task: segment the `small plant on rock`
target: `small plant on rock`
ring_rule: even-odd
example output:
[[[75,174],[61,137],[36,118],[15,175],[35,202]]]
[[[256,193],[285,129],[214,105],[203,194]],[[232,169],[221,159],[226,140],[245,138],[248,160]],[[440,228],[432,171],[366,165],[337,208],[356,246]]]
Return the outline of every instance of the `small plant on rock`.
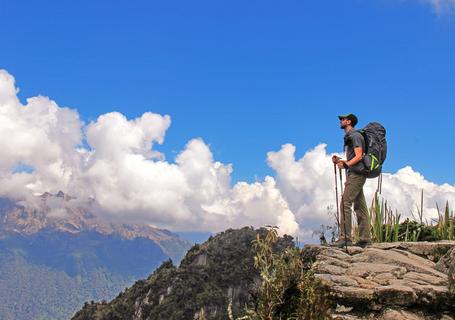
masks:
[[[289,320],[306,319],[310,320],[321,319],[328,319],[329,315],[330,303],[319,280],[315,278],[313,274],[310,270],[306,270],[300,256],[300,249],[296,248],[288,248],[280,252],[274,252],[273,248],[278,239],[277,227],[270,227],[264,239],[259,236],[253,242],[253,246],[257,252],[255,258],[255,265],[260,272],[261,279],[261,283],[257,293],[256,306],[255,310],[249,310],[247,319],[254,320]]]

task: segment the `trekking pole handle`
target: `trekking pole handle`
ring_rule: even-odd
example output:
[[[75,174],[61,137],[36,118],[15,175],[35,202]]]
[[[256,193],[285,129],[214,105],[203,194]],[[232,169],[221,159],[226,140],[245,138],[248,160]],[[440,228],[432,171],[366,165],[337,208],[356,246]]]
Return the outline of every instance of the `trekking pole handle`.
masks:
[[[343,163],[343,165],[344,169],[348,169],[349,167],[346,162],[346,161],[343,160],[339,157],[335,155],[333,157],[332,155],[332,160],[334,164],[338,164],[341,160]]]

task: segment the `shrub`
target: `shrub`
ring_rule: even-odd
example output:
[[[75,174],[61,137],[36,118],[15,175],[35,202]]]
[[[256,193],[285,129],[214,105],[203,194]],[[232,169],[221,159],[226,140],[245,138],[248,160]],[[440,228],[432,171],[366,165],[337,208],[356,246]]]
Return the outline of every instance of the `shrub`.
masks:
[[[300,249],[294,247],[285,249],[279,252],[274,252],[273,247],[278,240],[278,236],[276,227],[270,227],[265,237],[261,238],[258,234],[252,245],[256,249],[255,264],[260,273],[261,281],[256,298],[256,308],[247,312],[248,316],[241,319],[262,320],[266,320],[285,319],[289,320],[298,319],[329,319],[330,303],[319,280],[315,278],[313,273],[309,270],[305,269],[300,254]]]

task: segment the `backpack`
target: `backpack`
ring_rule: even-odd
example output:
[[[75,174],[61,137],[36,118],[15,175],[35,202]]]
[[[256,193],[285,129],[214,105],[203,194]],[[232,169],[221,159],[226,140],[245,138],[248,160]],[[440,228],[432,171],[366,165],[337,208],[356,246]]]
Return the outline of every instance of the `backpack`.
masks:
[[[358,130],[363,136],[365,140],[365,149],[363,159],[362,158],[365,168],[363,174],[369,178],[376,178],[381,174],[382,170],[382,166],[386,158],[387,154],[386,130],[382,125],[376,122],[371,122],[366,125],[363,129]]]

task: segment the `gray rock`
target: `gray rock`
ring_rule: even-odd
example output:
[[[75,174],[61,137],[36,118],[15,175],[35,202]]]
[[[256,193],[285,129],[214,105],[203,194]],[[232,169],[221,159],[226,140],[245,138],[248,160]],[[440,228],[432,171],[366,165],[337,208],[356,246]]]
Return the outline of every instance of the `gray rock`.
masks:
[[[331,285],[341,285],[345,287],[353,287],[357,288],[358,284],[355,280],[348,276],[343,276],[328,274],[323,274],[316,274],[314,275],[325,283],[327,283]]]
[[[385,243],[373,244],[372,247],[380,249],[390,250],[391,249],[400,249],[419,256],[432,261],[437,262],[441,256],[442,256],[455,246],[455,241],[447,240],[435,242],[407,242]]]
[[[383,313],[382,320],[422,320],[426,319],[424,316],[416,314],[411,312],[400,310],[401,311],[389,309]]]
[[[455,249],[450,250],[450,246],[455,247],[455,242],[446,241],[439,243],[411,243],[375,244],[368,248],[348,247],[347,251],[338,248],[313,246],[309,249],[312,253],[315,262],[312,266],[316,277],[325,285],[334,301],[342,307],[334,311],[332,319],[382,319],[386,320],[413,319],[453,319],[455,309],[448,288],[448,271],[451,267],[455,256]],[[443,251],[447,253],[437,264],[432,260]],[[304,253],[308,247],[304,247],[303,256],[309,256]]]
[[[447,282],[444,278],[440,277],[436,277],[431,275],[414,272],[407,272],[403,277],[403,279],[409,280],[416,283],[423,285],[428,284],[438,286],[446,286]]]
[[[416,303],[418,297],[415,291],[404,283],[396,283],[388,286],[380,286],[374,289],[375,298],[378,302],[385,305],[410,306]]]
[[[441,258],[436,265],[436,269],[446,274],[449,274],[450,269],[454,270],[455,262],[455,247],[450,250],[442,257]]]

